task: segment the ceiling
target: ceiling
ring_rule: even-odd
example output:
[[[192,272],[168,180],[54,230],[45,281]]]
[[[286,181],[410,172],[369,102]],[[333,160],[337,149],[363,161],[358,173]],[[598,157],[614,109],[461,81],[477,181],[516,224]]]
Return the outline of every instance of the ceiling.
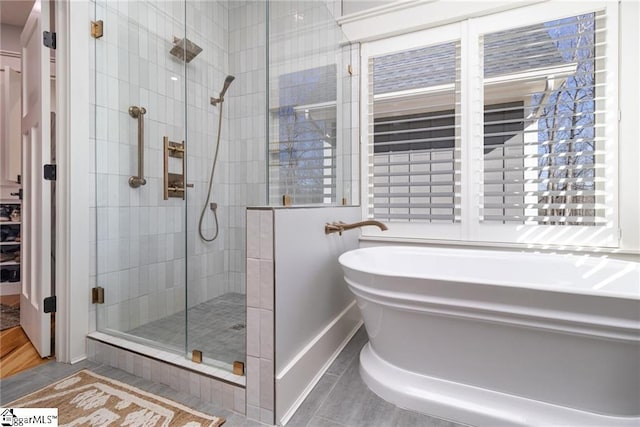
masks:
[[[0,0],[0,24],[22,27],[25,23],[33,6],[34,0]]]

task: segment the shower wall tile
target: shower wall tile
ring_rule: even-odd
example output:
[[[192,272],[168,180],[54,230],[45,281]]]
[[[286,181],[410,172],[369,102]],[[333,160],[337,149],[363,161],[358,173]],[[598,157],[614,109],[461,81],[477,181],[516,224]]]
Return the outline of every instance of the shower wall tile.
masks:
[[[247,253],[256,257],[247,256],[247,347],[247,393],[246,397],[247,411],[247,417],[259,421],[269,424],[273,424],[275,375],[274,374],[274,326],[275,318],[273,298],[274,294],[273,263],[273,209],[255,209],[249,208],[246,213],[247,223],[247,236],[247,245],[253,242],[255,250]]]
[[[260,357],[260,322],[261,318],[259,309],[252,307],[247,307],[247,356],[251,356]],[[247,286],[251,287],[253,286],[250,282]]]
[[[247,356],[247,394],[246,399],[248,405],[259,406],[260,402],[260,361],[259,357]]]
[[[274,338],[274,314],[273,310],[260,309],[260,354],[261,360],[273,360],[274,356],[274,348],[273,344]]]
[[[273,410],[269,410],[264,408],[260,408],[260,421],[269,425],[274,424],[274,418],[275,420],[274,412]]]
[[[234,407],[235,402],[234,387],[228,384],[223,384],[222,387],[222,397],[223,407],[232,408]]]
[[[274,300],[274,264],[269,260],[260,260],[259,263],[260,301],[259,303],[261,308],[268,310],[273,310]]]
[[[206,194],[220,109],[209,104],[209,97],[216,95],[225,76],[234,72],[229,68],[230,47],[229,1],[188,2],[185,15],[185,3],[180,1],[113,2],[104,0],[94,0],[90,8],[90,19],[103,19],[108,31],[91,45],[91,109],[95,111],[91,116],[91,182],[95,182],[95,206],[98,210],[91,239],[96,241],[92,255],[91,288],[96,282],[105,288],[109,306],[90,309],[93,330],[97,327],[125,332],[155,319],[166,316],[227,292],[245,292],[244,208],[248,200],[246,175],[257,165],[245,166],[243,151],[249,145],[237,138],[240,133],[230,113],[230,104],[253,104],[255,100],[242,98],[249,94],[240,89],[247,84],[241,78],[229,89],[224,109],[219,160],[214,179],[214,201],[218,203],[220,226],[218,241],[204,244],[197,236],[197,222]],[[175,141],[187,140],[188,181],[195,186],[190,190],[187,205],[180,199],[162,200],[162,138],[165,134]],[[145,168],[147,185],[131,190],[126,181],[137,169],[137,123],[127,114],[130,105],[145,106]],[[204,49],[186,68],[168,52],[173,37],[185,35]],[[216,229],[212,215],[206,215],[204,223],[205,234],[211,236]],[[185,280],[185,260],[188,255],[189,279]],[[265,182],[264,173],[256,183]],[[185,302],[185,287],[189,296]]]
[[[260,361],[260,402],[263,409],[273,410],[274,406],[274,384],[273,379],[274,365],[272,360],[262,359]]]
[[[261,211],[260,214],[260,258],[263,260],[273,260],[273,215],[272,211]]]
[[[203,373],[196,372],[179,366],[173,363],[179,363],[179,358],[172,363],[136,353],[131,349],[120,348],[98,340],[89,338],[87,344],[89,359],[101,363],[120,369],[139,377],[166,385],[179,392],[187,393],[204,401],[212,403],[221,407],[244,415],[246,410],[245,387],[228,383]]]
[[[247,404],[247,411],[246,416],[248,419],[255,420],[260,420],[261,409],[259,407]]]
[[[246,228],[247,238],[247,257],[251,258],[260,259],[260,211],[254,210],[247,210],[247,224]]]
[[[261,273],[262,261],[255,258],[247,257],[247,283],[262,283],[262,277]],[[259,307],[261,304],[261,296],[262,286],[247,286],[247,307]]]

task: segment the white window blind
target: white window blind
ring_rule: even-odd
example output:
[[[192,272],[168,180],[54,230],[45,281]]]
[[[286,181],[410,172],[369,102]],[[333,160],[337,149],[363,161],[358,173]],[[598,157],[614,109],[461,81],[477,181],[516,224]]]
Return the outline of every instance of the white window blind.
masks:
[[[417,32],[362,44],[362,63],[368,67],[362,78],[362,122],[368,144],[362,159],[367,168],[363,180],[363,194],[369,195],[363,211],[368,217],[388,222],[389,230],[383,235],[391,237],[507,243],[613,247],[618,245],[618,86],[618,17],[615,3],[554,2],[553,9],[545,5],[533,5]],[[378,235],[377,230],[364,230],[363,234]]]
[[[480,220],[484,222],[547,225],[591,225],[606,224],[604,128],[605,103],[604,58],[606,51],[604,13],[589,13],[527,26],[485,34],[481,38],[484,103],[483,195],[480,199]]]
[[[369,142],[373,165],[369,179],[373,194],[373,201],[369,207],[369,216],[391,222],[405,222],[452,223],[460,220],[460,42],[448,42],[369,58],[369,110],[372,114],[373,128]]]

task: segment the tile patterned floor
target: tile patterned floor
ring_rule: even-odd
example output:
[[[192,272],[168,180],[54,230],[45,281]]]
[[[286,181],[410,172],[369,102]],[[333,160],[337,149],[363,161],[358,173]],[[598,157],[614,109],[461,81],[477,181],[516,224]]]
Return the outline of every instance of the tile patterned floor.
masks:
[[[368,340],[363,327],[339,355],[288,423],[286,427],[463,427],[462,425],[401,409],[381,399],[368,389],[361,379],[359,373],[359,351]],[[223,427],[259,427],[264,425],[247,419],[243,416],[201,401],[187,394],[176,391],[166,386],[135,377],[123,371],[88,361],[72,365],[50,363],[16,375],[0,382],[0,406],[67,376],[80,369],[89,369],[97,373],[132,385],[152,393],[166,397],[203,412],[228,418]]]
[[[202,351],[204,357],[224,362],[230,364],[234,361],[245,361],[245,353],[246,339],[245,332],[246,320],[245,295],[238,293],[228,293],[188,309],[188,353],[195,349]],[[127,332],[129,334],[151,340],[178,349],[184,348],[185,312],[181,311],[175,314],[143,325]]]

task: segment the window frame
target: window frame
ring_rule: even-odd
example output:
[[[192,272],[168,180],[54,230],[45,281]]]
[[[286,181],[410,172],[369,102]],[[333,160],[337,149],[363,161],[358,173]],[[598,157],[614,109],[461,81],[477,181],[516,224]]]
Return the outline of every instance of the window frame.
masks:
[[[462,40],[463,23],[453,23],[433,29],[426,30],[402,35],[367,43],[361,44],[361,65],[362,69],[360,83],[361,96],[360,113],[361,132],[360,136],[361,156],[361,205],[363,218],[369,217],[369,209],[373,202],[373,184],[369,179],[373,171],[374,142],[373,137],[374,119],[368,110],[369,98],[373,96],[369,90],[370,81],[369,76],[369,58],[396,52],[437,45]],[[389,222],[389,232],[384,232],[400,238],[412,238],[418,234],[423,237],[446,240],[463,240],[463,224],[459,222],[433,224],[394,222]],[[465,141],[464,128],[464,121],[462,121],[461,149],[463,154]],[[464,74],[464,46],[462,46],[461,68]],[[462,90],[461,107],[464,110],[464,90]],[[363,236],[371,231],[363,229]],[[464,178],[459,184],[464,187]],[[430,40],[426,44],[423,40]],[[464,194],[463,187],[460,194]],[[460,79],[465,79],[463,74]]]
[[[368,111],[369,99],[369,59],[376,56],[461,39],[461,192],[460,196],[461,222],[457,224],[434,224],[390,222],[384,238],[415,239],[430,241],[485,242],[494,244],[521,245],[552,245],[618,248],[620,240],[618,198],[619,181],[618,176],[619,107],[618,92],[618,3],[600,1],[582,3],[566,2],[529,6],[470,19],[425,30],[365,43],[361,47],[361,111],[362,217],[368,217],[373,195],[369,182],[372,165],[372,114]],[[481,222],[481,207],[483,187],[484,115],[484,96],[481,35],[588,13],[603,11],[605,15],[606,53],[603,66],[606,85],[606,105],[603,118],[605,143],[605,191],[607,195],[607,224],[602,226],[508,224]],[[379,231],[365,229],[362,237],[383,236]]]

